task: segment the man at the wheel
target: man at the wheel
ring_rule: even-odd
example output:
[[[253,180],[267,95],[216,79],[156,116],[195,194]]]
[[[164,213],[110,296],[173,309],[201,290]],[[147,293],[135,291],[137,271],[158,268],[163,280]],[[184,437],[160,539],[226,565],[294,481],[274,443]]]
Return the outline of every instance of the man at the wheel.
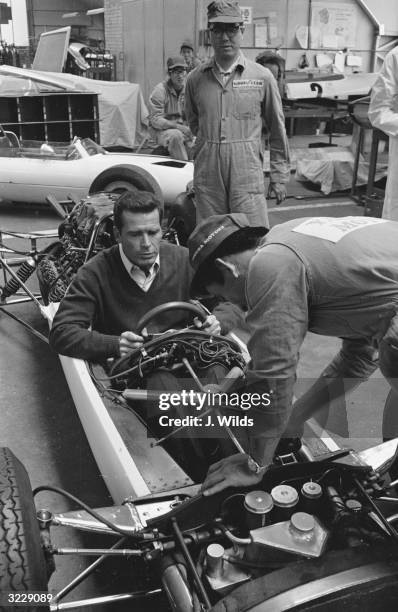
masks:
[[[188,301],[192,273],[189,262],[187,249],[162,240],[161,221],[162,209],[160,203],[151,192],[126,192],[116,202],[114,208],[114,227],[118,244],[102,251],[80,268],[61,303],[54,320],[50,335],[50,344],[60,354],[100,362],[110,358],[117,358],[142,345],[144,337],[137,333],[137,324],[144,314],[153,308],[170,301]],[[151,332],[180,327],[187,324],[186,313],[178,311],[157,316]],[[196,322],[211,334],[226,333],[232,324],[229,312],[220,313],[220,323],[215,315],[209,315],[203,324]]]

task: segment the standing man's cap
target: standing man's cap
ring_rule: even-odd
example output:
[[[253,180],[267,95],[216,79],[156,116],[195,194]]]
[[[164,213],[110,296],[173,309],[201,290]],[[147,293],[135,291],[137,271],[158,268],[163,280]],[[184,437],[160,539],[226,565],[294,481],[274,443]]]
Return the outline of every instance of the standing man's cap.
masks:
[[[192,267],[196,272],[199,268],[212,254],[224,240],[237,231],[243,228],[251,228],[258,236],[262,236],[267,233],[267,229],[263,226],[251,226],[248,217],[243,213],[232,213],[225,215],[214,215],[205,220],[197,226],[189,238],[188,242],[189,254]]]
[[[189,40],[184,40],[181,45],[180,49],[180,53],[181,52],[183,48],[187,48],[192,50],[193,51],[194,51],[194,47],[192,42]]]
[[[242,23],[243,21],[240,6],[236,0],[215,0],[209,4],[207,8],[207,13],[208,23],[213,23],[217,22],[226,23]]]
[[[178,67],[181,67],[185,69],[187,68],[187,64],[182,56],[175,56],[173,57],[169,57],[167,60],[167,67],[168,71]]]

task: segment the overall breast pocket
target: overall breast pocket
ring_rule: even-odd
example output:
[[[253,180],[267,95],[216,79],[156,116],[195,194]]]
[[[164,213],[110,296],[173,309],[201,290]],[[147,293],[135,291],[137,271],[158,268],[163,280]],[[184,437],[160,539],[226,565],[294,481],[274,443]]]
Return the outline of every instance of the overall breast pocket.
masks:
[[[254,92],[248,92],[240,91],[235,94],[234,98],[233,107],[233,114],[236,119],[254,119],[259,112],[260,108],[259,102]]]

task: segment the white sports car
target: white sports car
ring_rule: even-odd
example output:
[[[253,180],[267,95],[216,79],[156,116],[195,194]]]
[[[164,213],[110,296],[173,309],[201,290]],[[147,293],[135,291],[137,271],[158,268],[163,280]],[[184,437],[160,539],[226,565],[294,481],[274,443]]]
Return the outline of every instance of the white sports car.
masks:
[[[186,190],[186,185],[193,179],[193,163],[160,156],[128,153],[110,153],[89,138],[81,139],[77,137],[69,147],[61,149],[54,148],[46,144],[36,148],[21,148],[15,134],[4,132],[0,125],[0,198],[18,202],[45,203],[46,198],[50,193],[59,200],[65,200],[71,194],[76,200],[99,191],[121,192],[132,187],[153,192],[159,196],[166,205],[172,203],[178,194]]]

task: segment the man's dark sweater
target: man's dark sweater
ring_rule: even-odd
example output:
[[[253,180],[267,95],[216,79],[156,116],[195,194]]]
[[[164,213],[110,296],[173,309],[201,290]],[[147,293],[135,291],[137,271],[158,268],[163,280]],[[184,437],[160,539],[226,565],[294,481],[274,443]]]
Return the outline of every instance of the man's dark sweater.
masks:
[[[121,259],[118,244],[99,253],[79,270],[61,303],[54,320],[50,335],[50,345],[60,354],[96,361],[103,361],[111,357],[119,357],[119,335],[125,331],[136,331],[137,324],[141,317],[154,307],[170,301],[188,301],[192,273],[189,262],[187,249],[162,241],[160,245],[160,269],[149,290],[145,292],[131,279]],[[151,327],[152,332],[181,326],[186,323],[186,316],[180,311],[158,316]]]

